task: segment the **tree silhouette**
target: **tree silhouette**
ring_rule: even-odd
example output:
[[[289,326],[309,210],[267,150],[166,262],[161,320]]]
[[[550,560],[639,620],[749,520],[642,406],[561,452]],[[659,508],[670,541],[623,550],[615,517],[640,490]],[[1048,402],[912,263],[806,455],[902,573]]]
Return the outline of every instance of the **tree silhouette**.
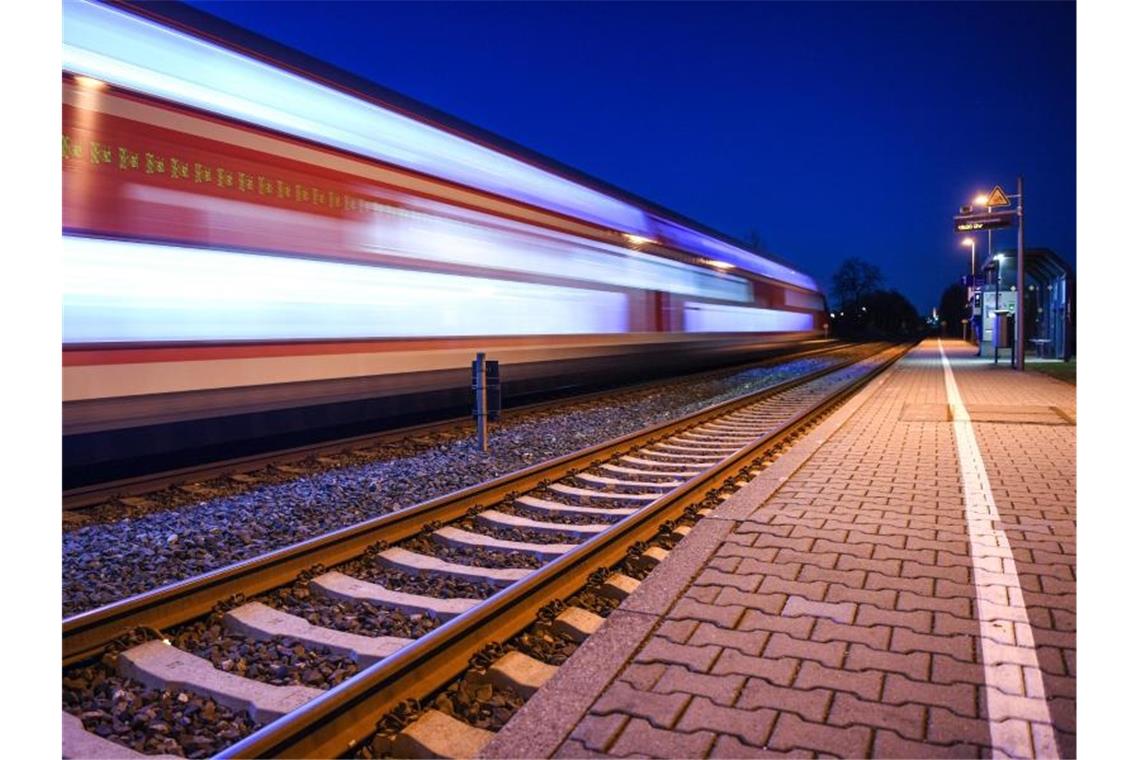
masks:
[[[860,306],[870,294],[881,287],[883,278],[882,273],[878,266],[858,258],[848,258],[842,262],[832,278],[832,291],[841,309],[850,309]]]

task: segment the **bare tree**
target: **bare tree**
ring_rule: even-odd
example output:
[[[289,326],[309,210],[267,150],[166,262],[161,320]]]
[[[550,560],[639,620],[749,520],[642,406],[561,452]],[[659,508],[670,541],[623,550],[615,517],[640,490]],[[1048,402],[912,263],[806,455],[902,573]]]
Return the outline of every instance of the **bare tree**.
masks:
[[[832,291],[841,309],[857,307],[873,292],[881,287],[883,279],[882,273],[878,266],[858,258],[848,258],[842,262],[832,278]]]

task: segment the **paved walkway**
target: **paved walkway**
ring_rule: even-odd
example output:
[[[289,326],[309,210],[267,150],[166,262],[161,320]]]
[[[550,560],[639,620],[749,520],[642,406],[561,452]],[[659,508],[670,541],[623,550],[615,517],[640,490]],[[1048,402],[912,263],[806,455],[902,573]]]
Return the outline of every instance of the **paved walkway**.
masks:
[[[1075,756],[1075,387],[1034,373],[1019,373],[975,359],[965,343],[924,342],[705,519],[495,739],[484,754],[499,757],[580,756],[725,757],[836,755],[846,757]]]

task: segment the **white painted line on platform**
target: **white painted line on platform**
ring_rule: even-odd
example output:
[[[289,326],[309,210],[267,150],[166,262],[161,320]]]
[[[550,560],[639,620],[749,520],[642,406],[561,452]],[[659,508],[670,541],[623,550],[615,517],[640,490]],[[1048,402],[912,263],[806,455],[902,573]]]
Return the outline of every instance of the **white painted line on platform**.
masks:
[[[981,635],[980,639],[986,683],[987,710],[994,757],[1059,758],[1055,734],[1044,691],[1043,680],[1016,566],[991,489],[987,473],[968,413],[960,395],[949,360],[939,339],[948,402],[952,411],[963,488]]]

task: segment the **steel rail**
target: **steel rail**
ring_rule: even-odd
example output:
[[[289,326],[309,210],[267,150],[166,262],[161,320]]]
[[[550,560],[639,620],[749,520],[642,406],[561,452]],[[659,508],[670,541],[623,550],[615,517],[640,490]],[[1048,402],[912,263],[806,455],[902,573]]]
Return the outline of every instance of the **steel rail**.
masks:
[[[318,564],[332,566],[361,556],[368,547],[382,540],[392,544],[421,532],[427,522],[458,520],[473,506],[504,499],[513,492],[527,491],[589,465],[595,460],[610,458],[735,410],[840,370],[867,358],[863,355],[706,408],[685,417],[649,427],[491,480],[181,581],[65,618],[62,627],[64,666],[95,655],[125,631],[140,626],[162,629],[209,613],[216,603],[238,594],[251,596],[292,582],[302,572]]]
[[[439,420],[240,457],[84,486],[63,491],[62,502],[64,511],[79,511],[115,498],[135,496],[151,493],[176,484],[256,471],[273,465],[297,462],[313,456],[342,454],[354,448],[397,441],[405,438],[465,428],[471,424],[470,416]],[[678,376],[662,378],[524,404],[503,410],[502,417],[508,419],[522,415],[642,390],[667,384],[698,381],[721,374],[737,372],[834,352],[857,345],[831,341],[810,341],[827,344],[805,350],[779,354],[755,361]],[[778,350],[799,344],[776,344],[772,347]]]
[[[831,392],[800,415],[756,439],[712,469],[690,479],[685,484],[488,599],[485,603],[455,618],[350,679],[219,753],[218,758],[275,757],[336,757],[352,749],[356,741],[370,734],[378,720],[408,696],[424,696],[449,683],[467,668],[469,660],[490,641],[505,641],[533,623],[541,606],[580,590],[595,569],[618,563],[633,542],[653,537],[662,521],[675,518],[737,472],[740,466],[782,443],[806,423],[849,398],[909,351],[909,347],[900,349],[869,372]],[[414,684],[415,695],[409,693],[408,684]]]

